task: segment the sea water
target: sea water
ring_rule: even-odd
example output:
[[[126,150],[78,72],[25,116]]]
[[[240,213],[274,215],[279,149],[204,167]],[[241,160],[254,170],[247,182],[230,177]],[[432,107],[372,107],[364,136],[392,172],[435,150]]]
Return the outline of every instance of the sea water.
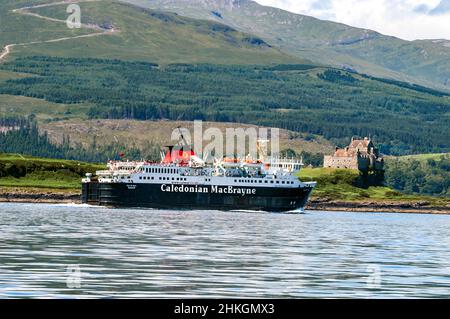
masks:
[[[242,212],[112,209],[77,205],[17,204],[1,203],[0,208],[0,298],[56,298],[226,297],[276,297],[283,298],[302,297],[369,298],[450,297],[450,216],[440,215],[380,213],[313,212],[302,214],[279,214],[259,212]]]

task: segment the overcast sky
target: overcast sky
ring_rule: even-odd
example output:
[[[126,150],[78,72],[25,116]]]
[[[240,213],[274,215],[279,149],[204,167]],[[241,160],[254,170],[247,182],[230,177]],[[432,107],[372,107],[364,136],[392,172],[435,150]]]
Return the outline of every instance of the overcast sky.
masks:
[[[318,18],[340,22],[353,26],[370,29],[386,34],[409,40],[420,39],[437,39],[444,38],[450,40],[450,0],[254,0],[261,4],[281,8],[293,12],[313,16]]]

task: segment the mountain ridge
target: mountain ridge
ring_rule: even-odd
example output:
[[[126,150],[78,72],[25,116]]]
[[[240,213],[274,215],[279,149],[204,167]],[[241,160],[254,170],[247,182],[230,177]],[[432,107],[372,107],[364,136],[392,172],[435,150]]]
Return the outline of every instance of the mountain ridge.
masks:
[[[381,77],[386,77],[441,89],[450,90],[450,47],[428,40],[407,41],[391,36],[384,35],[378,32],[298,14],[276,8],[264,6],[250,0],[122,0],[140,6],[174,12],[178,14],[195,18],[215,20],[232,26],[241,31],[246,31],[261,37],[266,41],[288,53],[320,63],[353,69],[359,72]]]

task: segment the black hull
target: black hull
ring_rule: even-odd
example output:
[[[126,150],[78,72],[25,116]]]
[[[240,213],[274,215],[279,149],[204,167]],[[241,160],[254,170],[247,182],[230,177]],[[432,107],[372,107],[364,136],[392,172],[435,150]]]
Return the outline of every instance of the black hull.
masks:
[[[211,186],[202,186],[199,192],[196,188],[192,193],[192,186],[186,185],[183,187],[189,187],[191,191],[183,191],[179,192],[170,190],[171,185],[153,184],[99,183],[95,182],[83,183],[82,190],[82,202],[87,204],[112,207],[140,207],[174,209],[185,209],[250,210],[277,211],[289,211],[303,209],[312,191],[312,187],[296,188],[277,188],[261,187],[257,188],[245,187],[239,189],[249,192],[245,194],[235,194],[217,193],[221,190],[223,191],[228,188],[224,186],[213,189]]]

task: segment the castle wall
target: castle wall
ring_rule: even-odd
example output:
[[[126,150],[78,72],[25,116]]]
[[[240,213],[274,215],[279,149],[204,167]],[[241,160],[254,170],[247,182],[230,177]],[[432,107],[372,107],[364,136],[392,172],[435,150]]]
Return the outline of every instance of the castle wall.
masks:
[[[358,169],[358,161],[356,157],[342,157],[328,156],[324,156],[324,167],[329,168],[337,168],[354,169]]]

